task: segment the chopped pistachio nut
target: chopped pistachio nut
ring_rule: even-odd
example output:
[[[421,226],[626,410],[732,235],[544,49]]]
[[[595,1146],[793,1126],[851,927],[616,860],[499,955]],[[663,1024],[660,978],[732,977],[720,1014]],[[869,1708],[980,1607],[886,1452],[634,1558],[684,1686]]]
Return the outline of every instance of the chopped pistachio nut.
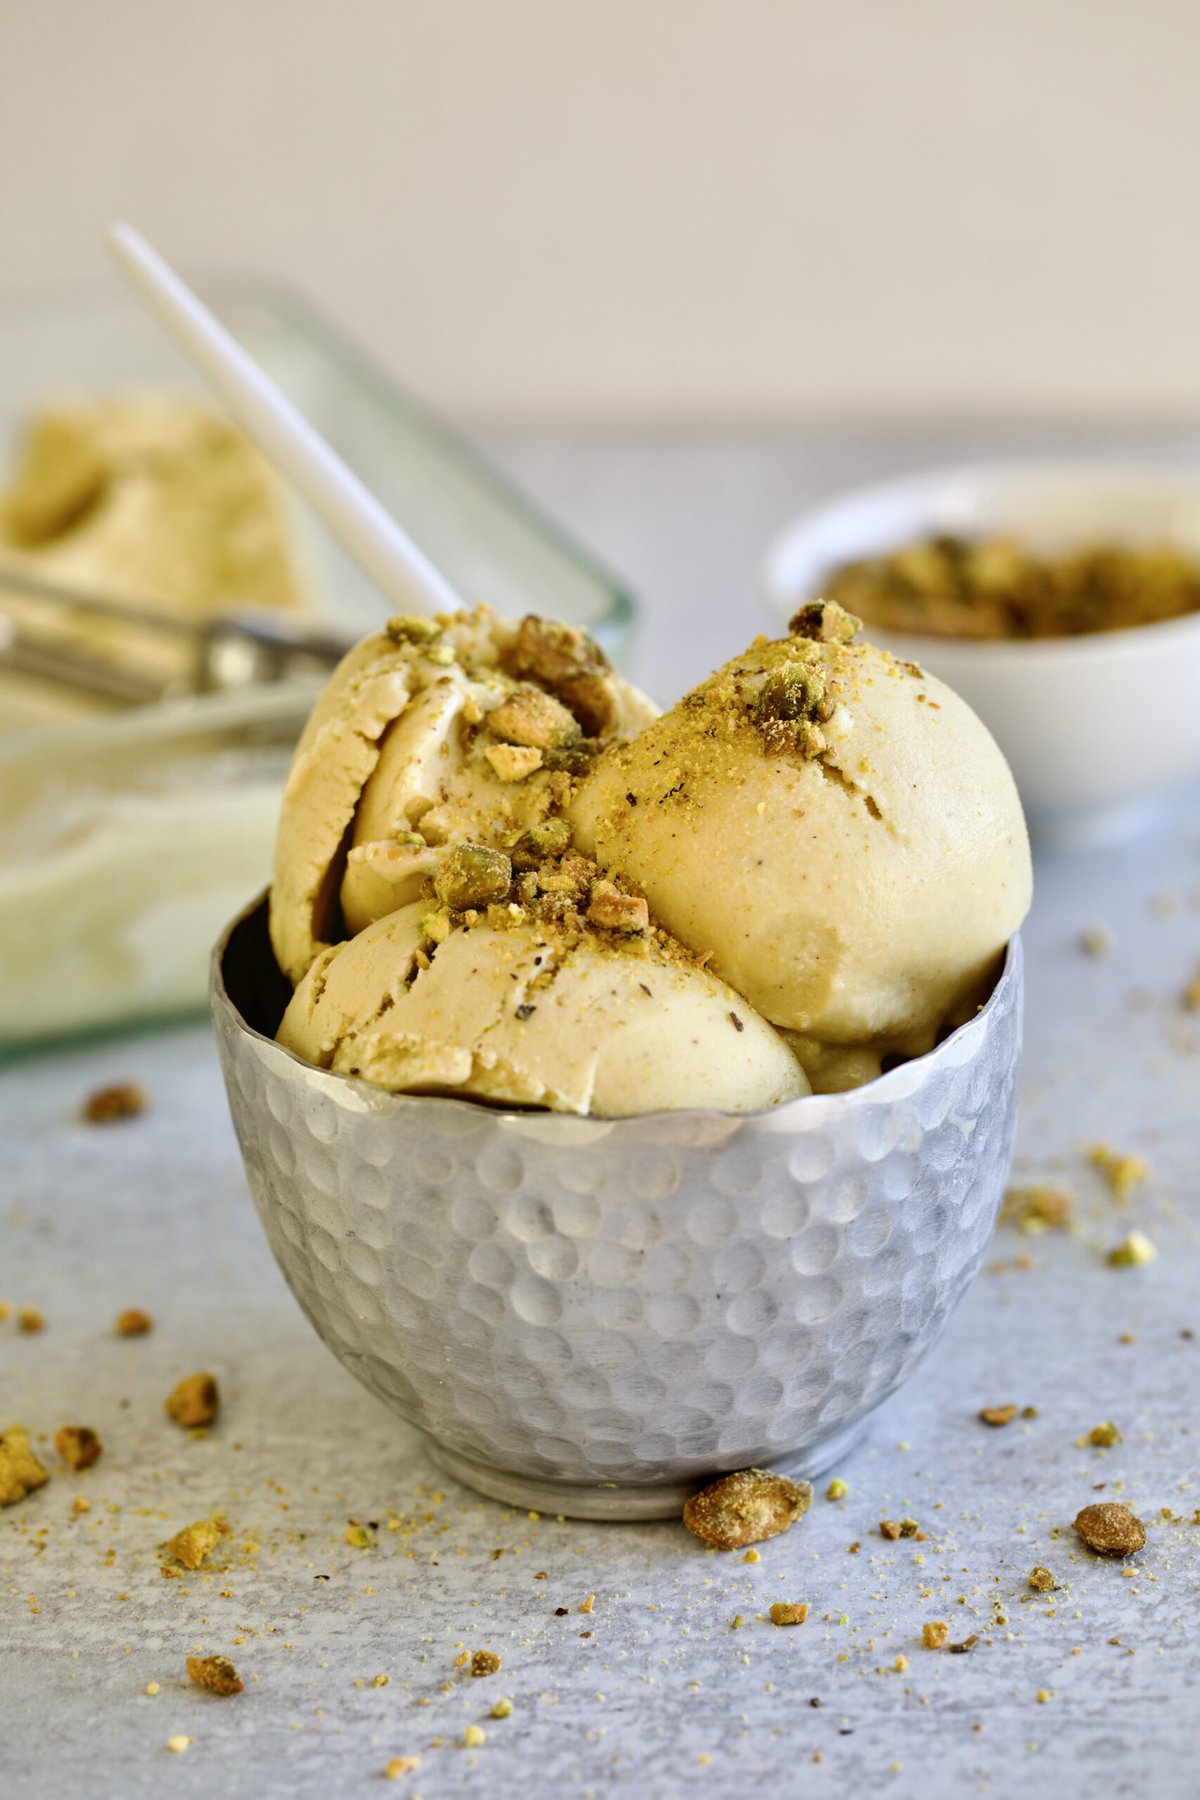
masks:
[[[486,1740],[486,1734],[482,1728],[473,1724],[468,1724],[465,1729],[464,1736],[464,1746],[468,1748],[479,1748]]]
[[[789,633],[793,636],[824,642],[850,643],[861,628],[861,620],[845,609],[838,602],[819,599],[801,606],[789,623]]]
[[[1127,1234],[1125,1238],[1108,1252],[1106,1260],[1111,1267],[1126,1267],[1146,1265],[1157,1258],[1157,1249],[1150,1239],[1139,1230],[1135,1229]]]
[[[1096,1447],[1112,1447],[1122,1442],[1122,1436],[1116,1425],[1110,1421],[1103,1421],[1092,1428],[1088,1436],[1089,1444]]]
[[[18,1503],[50,1480],[50,1476],[30,1447],[27,1434],[23,1429],[13,1426],[0,1435],[0,1507]]]
[[[17,1317],[17,1327],[19,1332],[26,1335],[36,1335],[44,1329],[45,1321],[43,1314],[36,1308],[27,1306],[19,1309]]]
[[[194,1743],[194,1738],[185,1734],[175,1734],[166,1741],[166,1748],[170,1751],[178,1754],[186,1752]]]
[[[1142,1523],[1125,1504],[1110,1501],[1092,1504],[1081,1510],[1074,1520],[1074,1528],[1088,1548],[1099,1554],[1121,1557],[1137,1552],[1145,1546],[1146,1536]]]
[[[896,1541],[902,1536],[900,1521],[884,1519],[879,1522],[879,1529],[881,1536],[890,1541]]]
[[[490,1709],[490,1717],[497,1719],[503,1719],[512,1716],[514,1705],[512,1699],[506,1697],[496,1701]]]
[[[759,720],[789,723],[803,720],[824,721],[831,717],[832,706],[829,700],[826,676],[822,668],[803,662],[786,662],[769,675],[758,695],[756,709]]]
[[[514,869],[526,871],[538,868],[542,862],[563,856],[570,847],[571,837],[569,826],[562,819],[549,819],[532,826],[518,836],[509,849]]]
[[[180,1381],[165,1401],[165,1411],[184,1428],[207,1426],[215,1420],[219,1407],[219,1390],[215,1377],[205,1372],[198,1372]]]
[[[399,642],[409,642],[415,644],[428,644],[442,635],[442,625],[436,618],[420,615],[395,615],[387,621],[385,629],[388,635]]]
[[[222,1655],[213,1655],[208,1657],[189,1656],[186,1660],[187,1673],[194,1683],[212,1693],[227,1697],[243,1692],[243,1683],[230,1659]]]
[[[1030,1571],[1028,1578],[1030,1588],[1036,1592],[1052,1592],[1058,1589],[1058,1581],[1052,1571],[1041,1565],[1036,1565]]]
[[[830,1481],[826,1491],[826,1498],[830,1501],[838,1501],[845,1498],[849,1491],[848,1485],[842,1478],[835,1478]]]
[[[166,1544],[165,1553],[168,1558],[193,1571],[198,1569],[219,1543],[222,1535],[222,1526],[217,1518],[209,1518],[197,1521],[181,1530]]]
[[[949,1635],[949,1624],[945,1621],[936,1620],[925,1622],[922,1627],[922,1639],[924,1647],[936,1650],[942,1649],[946,1645]]]
[[[140,1308],[130,1308],[119,1314],[114,1322],[117,1335],[127,1337],[146,1335],[154,1328],[154,1318]]]
[[[452,922],[447,911],[442,907],[423,915],[419,921],[418,928],[422,939],[425,943],[437,945],[446,941],[453,929]]]
[[[649,930],[649,903],[642,897],[623,894],[610,882],[600,879],[592,888],[587,915],[592,922],[608,929],[636,934]]]
[[[1013,1225],[1028,1235],[1038,1235],[1048,1230],[1065,1230],[1069,1226],[1074,1206],[1073,1198],[1068,1192],[1049,1186],[1038,1185],[1024,1188],[1014,1187],[1007,1190],[999,1222]]]
[[[771,1622],[778,1626],[802,1624],[807,1618],[810,1609],[808,1603],[784,1602],[771,1603],[769,1611]]]
[[[484,754],[498,779],[503,782],[516,782],[524,779],[542,766],[543,752],[536,748],[499,743],[486,746]]]
[[[366,1549],[372,1546],[373,1540],[367,1527],[355,1521],[350,1521],[345,1530],[344,1537],[347,1544],[360,1549]]]
[[[473,1678],[481,1678],[491,1676],[500,1670],[502,1660],[499,1654],[485,1649],[478,1649],[472,1655],[470,1661],[470,1673]]]
[[[74,1471],[92,1466],[102,1454],[102,1443],[97,1433],[87,1426],[63,1426],[55,1433],[55,1445],[62,1460]]]
[[[580,725],[572,713],[554,696],[535,686],[523,685],[510,694],[500,705],[487,714],[486,723],[491,732],[504,743],[547,751],[564,748],[578,741],[581,735]]]
[[[1089,1152],[1089,1162],[1104,1174],[1116,1199],[1120,1202],[1126,1201],[1138,1185],[1145,1180],[1149,1172],[1148,1166],[1143,1159],[1135,1155],[1115,1152],[1107,1145],[1096,1145]]]
[[[145,1110],[147,1103],[145,1091],[137,1084],[129,1082],[116,1084],[100,1089],[91,1095],[84,1106],[83,1115],[87,1122],[97,1124],[107,1124],[138,1116]]]
[[[753,1468],[729,1474],[692,1496],[684,1506],[683,1523],[705,1542],[719,1549],[731,1550],[760,1542],[785,1532],[808,1510],[812,1497],[811,1483],[796,1482],[767,1470]]]
[[[513,873],[511,861],[503,851],[470,842],[455,845],[440,859],[434,879],[434,886],[438,899],[453,911],[484,908],[491,903],[506,899],[511,886]]]
[[[419,1771],[421,1764],[421,1758],[419,1754],[391,1758],[385,1766],[384,1771],[384,1778],[394,1781],[400,1780],[407,1775]]]
[[[978,1416],[981,1421],[990,1427],[997,1428],[1006,1426],[1016,1418],[1020,1410],[1019,1406],[1015,1404],[1007,1404],[996,1407],[986,1407],[980,1410]]]

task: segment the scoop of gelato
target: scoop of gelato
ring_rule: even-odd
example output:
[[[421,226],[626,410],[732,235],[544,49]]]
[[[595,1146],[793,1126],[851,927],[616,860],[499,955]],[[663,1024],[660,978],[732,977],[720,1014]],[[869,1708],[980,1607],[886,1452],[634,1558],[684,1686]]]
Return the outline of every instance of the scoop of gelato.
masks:
[[[484,609],[435,619],[400,617],[350,652],[335,671],[301,737],[286,786],[277,840],[270,918],[273,948],[284,972],[297,983],[326,946],[417,900],[436,866],[439,847],[462,840],[501,846],[560,812],[574,784],[605,745],[634,732],[657,715],[651,703],[610,668],[601,649],[580,629],[529,617],[518,624]]]
[[[757,641],[629,742],[608,747],[568,808],[580,848],[642,892],[664,927],[697,954],[711,953],[711,966],[771,1024],[787,1031],[816,1090],[853,1086],[878,1073],[884,1057],[924,1054],[985,995],[1001,952],[1029,909],[1031,858],[1018,794],[1004,758],[982,723],[952,691],[914,665],[856,639],[857,622],[836,606],[817,603],[801,609],[786,640]]]
[[[419,901],[388,913],[347,941],[322,951],[297,988],[278,1033],[280,1043],[310,1062],[397,1092],[449,1094],[502,1103],[609,1117],[688,1106],[734,1112],[765,1108],[810,1091],[802,1069],[785,1042],[737,995],[649,922],[645,902],[600,877],[600,872],[572,853],[521,873],[504,853],[479,844],[457,845],[438,862],[435,904]]]

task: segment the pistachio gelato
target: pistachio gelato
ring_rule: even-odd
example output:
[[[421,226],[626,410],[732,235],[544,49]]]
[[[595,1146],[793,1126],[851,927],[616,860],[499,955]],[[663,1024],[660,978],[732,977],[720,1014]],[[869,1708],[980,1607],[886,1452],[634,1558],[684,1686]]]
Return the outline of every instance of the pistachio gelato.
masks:
[[[758,640],[636,737],[606,750],[583,782],[568,811],[580,848],[644,893],[655,916],[790,1039],[817,1090],[853,1086],[878,1074],[885,1058],[921,1055],[986,996],[1004,947],[1029,909],[1031,859],[1020,803],[1007,763],[982,723],[954,693],[921,670],[857,639],[857,622],[838,606],[817,603],[801,609],[786,640]]]

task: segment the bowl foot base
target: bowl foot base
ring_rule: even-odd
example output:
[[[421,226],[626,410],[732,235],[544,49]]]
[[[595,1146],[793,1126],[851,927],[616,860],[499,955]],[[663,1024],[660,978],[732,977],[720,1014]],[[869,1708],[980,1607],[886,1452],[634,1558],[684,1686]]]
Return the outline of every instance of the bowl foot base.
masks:
[[[546,1477],[527,1475],[482,1463],[426,1438],[426,1448],[435,1465],[449,1476],[489,1498],[524,1509],[585,1520],[636,1522],[680,1517],[685,1501],[707,1481],[726,1471],[715,1469],[708,1475],[698,1474],[694,1479],[643,1484],[558,1482]],[[859,1420],[806,1449],[767,1459],[769,1468],[797,1478],[816,1478],[845,1456],[856,1446],[866,1429],[866,1420]]]

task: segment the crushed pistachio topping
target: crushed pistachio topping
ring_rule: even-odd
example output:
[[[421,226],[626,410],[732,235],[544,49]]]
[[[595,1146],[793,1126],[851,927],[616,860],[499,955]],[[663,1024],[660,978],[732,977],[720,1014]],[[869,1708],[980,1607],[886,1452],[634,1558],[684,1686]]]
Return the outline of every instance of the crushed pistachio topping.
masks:
[[[500,743],[486,745],[484,755],[498,780],[507,783],[514,783],[525,779],[542,767],[543,753],[539,748]]]
[[[777,1626],[787,1626],[805,1623],[810,1609],[808,1603],[786,1602],[774,1602],[769,1609],[769,1615],[772,1623]]]
[[[846,1498],[849,1491],[848,1484],[842,1478],[835,1478],[830,1481],[826,1491],[826,1499],[832,1502]]]
[[[513,876],[512,862],[504,852],[475,843],[467,842],[455,846],[440,859],[434,879],[435,892],[442,903],[454,911],[485,907],[491,903],[507,898]]]
[[[15,1426],[0,1435],[0,1506],[8,1506],[18,1503],[50,1480],[50,1476],[30,1447],[28,1437],[24,1430]]]
[[[206,1657],[190,1656],[186,1659],[187,1674],[194,1683],[212,1693],[227,1697],[237,1695],[243,1691],[243,1683],[232,1661],[223,1655],[214,1655]]]
[[[922,1627],[922,1639],[924,1647],[935,1650],[939,1650],[946,1646],[949,1635],[949,1626],[947,1621],[934,1620],[925,1622]]]
[[[498,1672],[502,1665],[501,1657],[498,1653],[484,1649],[478,1649],[472,1655],[470,1661],[470,1673],[473,1678],[481,1678],[488,1677]]]
[[[199,1372],[181,1380],[165,1401],[165,1410],[177,1423],[186,1428],[206,1427],[215,1420],[219,1407],[219,1390],[215,1377],[205,1372]]]
[[[610,881],[601,880],[594,883],[589,901],[587,916],[592,922],[605,928],[623,932],[642,933],[649,929],[650,921],[648,903],[643,897],[624,894]]]
[[[560,819],[549,819],[532,826],[520,835],[510,847],[510,855],[513,868],[519,871],[533,870],[545,861],[562,857],[570,848],[571,834],[567,823]]]
[[[578,741],[582,734],[578,721],[563,703],[543,689],[529,684],[522,684],[486,716],[487,727],[501,741],[511,745],[537,748],[544,752],[562,749]]]
[[[608,659],[598,644],[581,628],[529,615],[522,619],[515,638],[503,654],[504,667],[513,675],[534,680],[561,700],[588,736],[598,736],[610,727],[616,712]]]
[[[809,1482],[796,1482],[767,1470],[752,1468],[727,1475],[688,1499],[683,1512],[683,1523],[706,1543],[718,1549],[731,1550],[760,1542],[785,1532],[810,1508],[813,1489]]]
[[[1082,1509],[1074,1520],[1074,1529],[1088,1548],[1098,1554],[1116,1557],[1125,1557],[1144,1548],[1146,1541],[1145,1527],[1132,1511],[1122,1503],[1109,1501],[1092,1504]]]
[[[410,643],[416,645],[428,645],[442,635],[442,624],[437,618],[421,615],[396,615],[388,619],[385,628],[387,634],[399,643]]]
[[[793,636],[823,642],[850,643],[861,628],[861,620],[835,601],[819,599],[802,605],[789,622],[789,633]]]
[[[389,1759],[384,1769],[384,1778],[393,1781],[397,1781],[408,1775],[419,1771],[421,1764],[421,1758],[419,1754],[400,1756]]]
[[[99,1460],[103,1448],[99,1435],[88,1426],[63,1426],[55,1433],[55,1446],[62,1460],[73,1470],[80,1470],[91,1466]]]
[[[1044,1566],[1036,1564],[1029,1572],[1028,1580],[1030,1589],[1036,1592],[1052,1592],[1057,1590],[1059,1584],[1053,1572]]]

